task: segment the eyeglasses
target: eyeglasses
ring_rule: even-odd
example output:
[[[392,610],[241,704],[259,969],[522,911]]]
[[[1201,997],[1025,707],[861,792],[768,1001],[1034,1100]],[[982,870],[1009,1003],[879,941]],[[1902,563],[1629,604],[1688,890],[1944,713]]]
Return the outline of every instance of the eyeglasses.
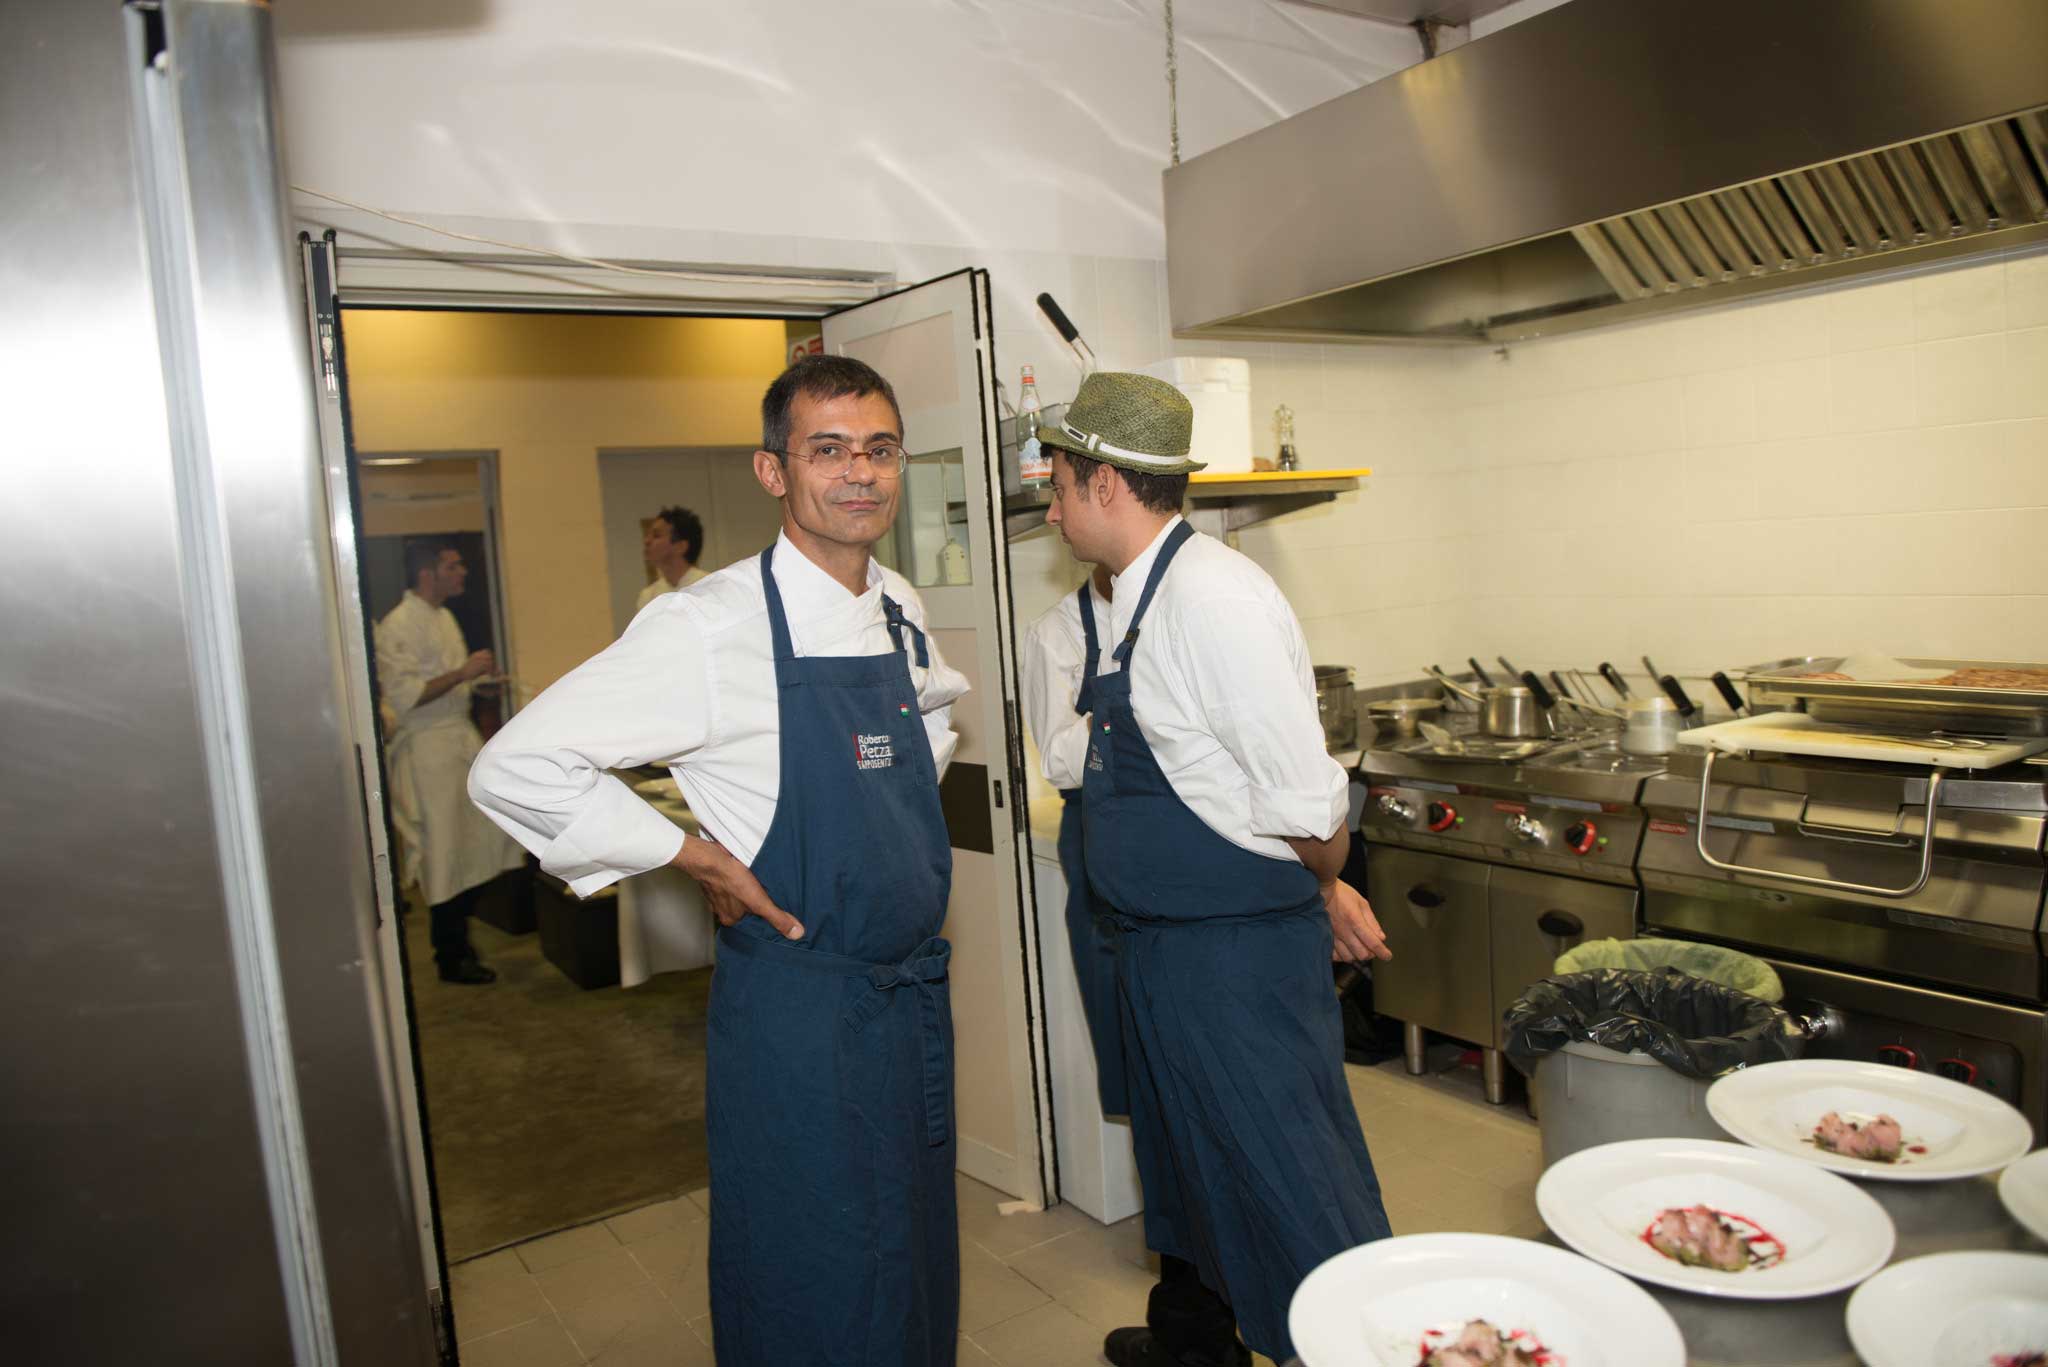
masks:
[[[908,457],[902,447],[892,442],[880,442],[865,448],[852,448],[836,442],[822,444],[814,452],[784,451],[776,453],[809,461],[820,476],[827,479],[843,478],[850,472],[855,457],[865,455],[878,476],[892,476],[900,472]]]

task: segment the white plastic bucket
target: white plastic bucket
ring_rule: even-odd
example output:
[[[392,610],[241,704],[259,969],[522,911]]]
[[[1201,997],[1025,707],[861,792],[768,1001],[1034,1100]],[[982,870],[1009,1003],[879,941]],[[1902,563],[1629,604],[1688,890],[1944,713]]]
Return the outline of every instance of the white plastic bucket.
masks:
[[[1730,1137],[1710,1118],[1705,1099],[1710,1082],[1684,1077],[1649,1055],[1638,1052],[1625,1053],[1574,1040],[1538,1062],[1533,1082],[1545,1167],[1582,1149],[1628,1139],[1674,1137],[1726,1140]]]

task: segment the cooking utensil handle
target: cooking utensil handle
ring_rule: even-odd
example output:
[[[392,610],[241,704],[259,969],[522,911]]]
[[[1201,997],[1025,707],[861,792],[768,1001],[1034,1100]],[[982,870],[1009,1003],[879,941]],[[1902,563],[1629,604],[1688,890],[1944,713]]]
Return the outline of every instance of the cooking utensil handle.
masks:
[[[1494,686],[1491,678],[1474,657],[1468,657],[1468,664],[1472,670],[1476,681],[1481,688],[1490,688]]]
[[[1717,671],[1711,675],[1711,680],[1722,697],[1737,716],[1744,715],[1747,707],[1746,701],[1725,672]]]
[[[1432,665],[1427,667],[1429,673],[1448,689],[1475,703],[1479,703],[1483,701],[1479,694],[1456,681],[1438,666]]]
[[[1061,308],[1049,293],[1042,293],[1037,296],[1036,304],[1068,344],[1072,344],[1078,336],[1078,330]]]
[[[1522,671],[1520,677],[1522,682],[1530,691],[1540,709],[1546,712],[1553,711],[1557,704],[1556,700],[1534,671]]]
[[[1520,678],[1523,672],[1519,670],[1503,656],[1497,655],[1496,659],[1510,678]]]
[[[1640,657],[1650,678],[1654,681],[1661,677],[1661,672],[1654,665],[1648,655]]]
[[[1939,768],[1931,770],[1929,774],[1918,872],[1914,880],[1902,887],[1887,887],[1825,877],[1785,872],[1718,859],[1708,851],[1706,840],[1711,779],[1718,751],[1709,747],[1705,752],[1699,791],[1699,802],[1695,831],[1697,852],[1709,866],[1727,872],[1757,876],[1837,891],[1891,898],[1903,898],[1915,895],[1925,887],[1931,876],[1940,791],[1946,774]]]
[[[1598,670],[1621,699],[1626,700],[1631,696],[1623,677],[1611,662],[1602,662]]]
[[[1560,700],[1568,699],[1573,697],[1573,693],[1559,670],[1551,670],[1549,676]]]
[[[1658,678],[1659,685],[1688,721],[1696,721],[1698,717],[1698,710],[1675,677],[1671,675],[1665,675]]]

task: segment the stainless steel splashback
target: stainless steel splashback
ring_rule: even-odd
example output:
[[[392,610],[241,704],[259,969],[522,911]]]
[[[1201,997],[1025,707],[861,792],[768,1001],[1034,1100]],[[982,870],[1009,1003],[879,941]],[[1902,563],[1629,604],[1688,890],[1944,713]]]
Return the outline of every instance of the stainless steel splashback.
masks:
[[[1188,336],[1453,342],[1523,338],[2048,238],[2048,6],[1996,0],[1801,0],[1725,0],[1712,6],[1630,0],[1577,0],[1188,161],[1165,174],[1167,249],[1174,331]]]

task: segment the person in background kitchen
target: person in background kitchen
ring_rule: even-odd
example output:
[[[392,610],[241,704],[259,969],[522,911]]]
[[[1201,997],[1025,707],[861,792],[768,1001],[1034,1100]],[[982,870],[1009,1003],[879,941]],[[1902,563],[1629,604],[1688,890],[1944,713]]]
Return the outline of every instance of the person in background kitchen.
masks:
[[[703,548],[704,532],[701,520],[693,511],[677,506],[663,508],[650,522],[643,534],[643,556],[656,571],[656,577],[643,588],[636,602],[636,613],[658,596],[692,585],[707,576],[697,565]]]
[[[1187,1367],[1249,1363],[1245,1343],[1278,1361],[1292,1356],[1286,1312],[1301,1278],[1332,1254],[1390,1233],[1379,1188],[1345,1078],[1340,1005],[1332,989],[1330,962],[1392,957],[1368,903],[1338,876],[1348,847],[1346,775],[1326,753],[1304,634],[1272,579],[1246,557],[1195,531],[1179,514],[1191,462],[1192,406],[1174,386],[1147,376],[1101,372],[1086,377],[1061,426],[1039,429],[1054,458],[1048,519],[1079,557],[1113,572],[1107,659],[1094,681],[1082,787],[1087,871],[1096,893],[1115,910],[1119,999],[1127,1042],[1128,1096],[1144,1195],[1146,1242],[1162,1259],[1145,1326],[1112,1331],[1103,1352],[1116,1367]]]
[[[445,602],[464,593],[468,571],[458,550],[433,541],[413,541],[406,546],[405,562],[411,588],[377,626],[374,635],[380,698],[398,717],[388,736],[393,822],[403,840],[403,882],[417,881],[429,906],[430,936],[439,978],[455,984],[484,985],[497,975],[480,962],[469,938],[468,917],[479,889],[502,873],[524,865],[518,846],[476,812],[465,798],[465,778],[483,742],[470,716],[470,693],[496,670],[491,650],[469,651],[460,626]]]
[[[1025,638],[1021,687],[1025,718],[1038,744],[1043,775],[1061,792],[1063,802],[1057,849],[1067,888],[1066,927],[1086,1022],[1095,1056],[1099,1099],[1104,1116],[1128,1116],[1121,1021],[1116,996],[1114,927],[1110,909],[1094,892],[1086,871],[1081,787],[1092,703],[1092,681],[1100,665],[1100,640],[1108,629],[1111,577],[1107,567],[1097,564],[1078,591],[1064,596],[1032,625]]]
[[[755,476],[782,505],[782,531],[770,549],[648,604],[619,640],[550,687],[490,741],[471,772],[473,799],[581,896],[666,862],[692,875],[721,923],[707,1029],[711,1308],[721,1367],[938,1367],[956,1360],[959,1276],[947,943],[938,937],[950,890],[951,844],[939,802],[939,779],[957,746],[950,710],[968,685],[926,637],[917,593],[869,554],[894,523],[904,462],[902,417],[889,383],[860,361],[823,354],[798,361],[767,389]],[[655,762],[670,766],[706,834],[688,838],[608,771]]]

